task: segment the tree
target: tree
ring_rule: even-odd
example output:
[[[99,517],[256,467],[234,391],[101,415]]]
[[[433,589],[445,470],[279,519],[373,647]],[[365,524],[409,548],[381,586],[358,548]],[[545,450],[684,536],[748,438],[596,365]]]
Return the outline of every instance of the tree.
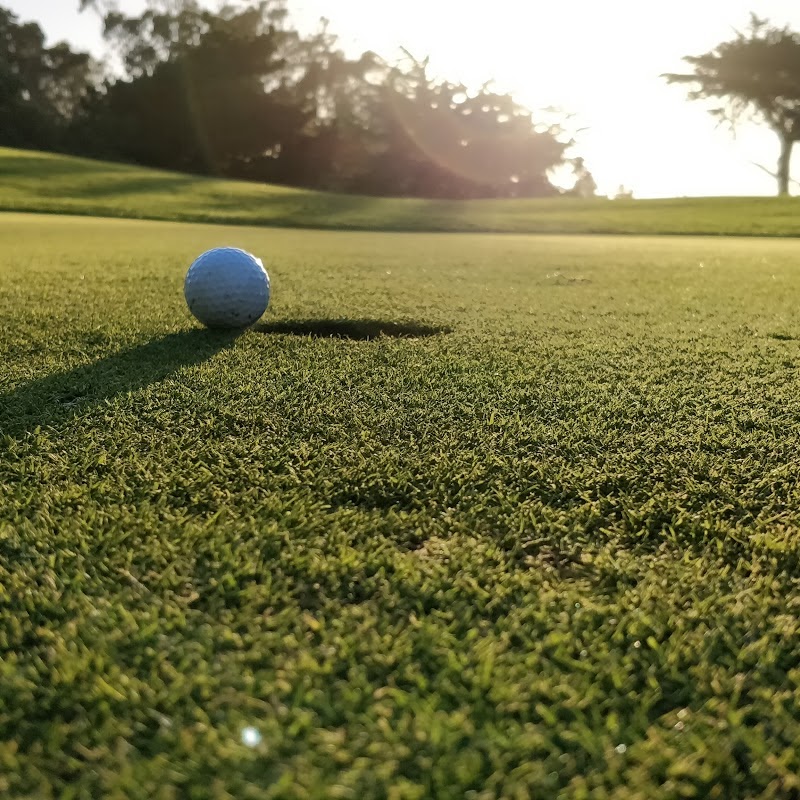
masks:
[[[559,125],[536,123],[530,111],[517,104],[510,95],[497,94],[488,83],[476,92],[470,94],[465,86],[431,78],[427,73],[428,60],[419,61],[408,55],[407,62],[391,68],[373,102],[370,128],[376,135],[368,182],[361,190],[410,196],[452,198],[499,197],[552,195],[557,191],[548,180],[547,172],[563,162],[565,152],[570,145]]]
[[[15,15],[0,6],[0,143],[20,147],[58,147],[65,127],[90,89],[95,75],[95,66],[87,53],[75,53],[65,42],[46,48],[44,33],[36,23],[20,23]]]
[[[371,111],[379,83],[383,80],[385,69],[376,55],[369,51],[356,58],[349,58],[339,49],[337,38],[329,32],[327,20],[322,20],[321,29],[306,37],[295,36],[285,42],[282,51],[284,67],[279,74],[279,80],[271,89],[271,97],[281,99],[285,108],[290,108],[301,122],[291,131],[287,131],[281,143],[280,156],[272,160],[269,166],[272,179],[281,182],[337,191],[357,191],[365,171],[369,169],[369,154],[374,142]]]
[[[586,166],[585,161],[582,157],[577,157],[572,160],[573,173],[575,177],[575,183],[572,189],[569,193],[575,196],[583,198],[595,198],[597,190],[597,185],[593,175]]]
[[[143,14],[128,16],[119,12],[113,0],[88,0],[83,3],[103,16],[105,37],[124,69],[123,79],[111,79],[84,104],[82,116],[73,127],[74,140],[88,153],[159,167],[362,194],[455,198],[532,196],[558,193],[548,179],[549,170],[563,163],[570,143],[559,125],[542,122],[508,96],[494,92],[488,84],[472,94],[463,86],[428,76],[426,63],[410,58],[391,66],[369,51],[355,59],[343,54],[324,20],[318,32],[303,36],[289,25],[285,0],[254,0],[209,11],[195,0],[150,0]]]
[[[219,174],[237,174],[240,161],[259,157],[279,144],[284,130],[304,124],[265,90],[265,84],[284,67],[280,52],[283,40],[290,34],[276,26],[272,11],[280,8],[280,3],[265,2],[240,10],[228,7],[216,14],[199,8],[194,2],[183,2],[172,11],[150,7],[140,17],[125,17],[115,12],[106,16],[105,32],[125,65],[129,79],[110,82],[86,107],[79,125],[95,148],[107,145],[113,152],[98,152],[153,166]]]
[[[107,13],[113,10],[115,6],[114,0],[79,0],[79,10],[82,12],[90,8],[102,16]]]
[[[670,73],[663,75],[668,82],[686,84],[696,87],[689,92],[689,99],[722,99],[725,104],[710,111],[721,121],[734,125],[740,120],[751,119],[769,126],[780,139],[780,152],[776,174],[779,196],[789,193],[790,165],[793,146],[800,137],[800,35],[786,28],[774,28],[767,21],[752,15],[747,32],[738,32],[733,39],[719,44],[710,52],[697,56],[688,56],[683,59],[694,68],[692,73]]]

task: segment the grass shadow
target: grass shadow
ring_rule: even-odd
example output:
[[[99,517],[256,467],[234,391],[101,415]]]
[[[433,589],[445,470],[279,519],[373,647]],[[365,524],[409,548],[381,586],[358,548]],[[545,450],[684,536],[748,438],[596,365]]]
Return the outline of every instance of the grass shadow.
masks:
[[[52,374],[22,385],[0,395],[0,436],[18,437],[38,426],[52,425],[62,421],[77,412],[109,399],[159,382],[183,367],[201,363],[231,344],[238,337],[238,332],[215,332],[202,329],[194,329],[160,337],[144,344],[109,356],[66,372]]]
[[[366,341],[382,338],[425,338],[452,332],[452,329],[444,326],[432,326],[414,322],[403,323],[368,319],[351,320],[345,319],[322,319],[318,320],[292,320],[264,323],[254,328],[258,332],[268,334],[282,334],[302,337],[347,339],[357,341]]]

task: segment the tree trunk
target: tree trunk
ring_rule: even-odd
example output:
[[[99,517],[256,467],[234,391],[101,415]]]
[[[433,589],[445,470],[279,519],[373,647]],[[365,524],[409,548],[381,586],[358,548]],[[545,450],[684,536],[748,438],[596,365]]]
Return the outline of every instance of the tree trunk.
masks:
[[[793,139],[787,136],[781,136],[781,150],[778,165],[777,177],[778,183],[778,192],[779,196],[787,196],[789,193],[790,169],[790,165],[793,145],[794,143]]]

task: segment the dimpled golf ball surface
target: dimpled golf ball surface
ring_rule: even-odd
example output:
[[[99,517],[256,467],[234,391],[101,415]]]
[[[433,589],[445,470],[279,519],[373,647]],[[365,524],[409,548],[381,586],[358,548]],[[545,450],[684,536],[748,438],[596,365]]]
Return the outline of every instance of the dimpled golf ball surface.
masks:
[[[187,304],[194,317],[209,328],[244,328],[256,322],[266,310],[270,297],[270,284],[269,277],[260,259],[245,251],[237,248],[223,247],[209,250],[196,259],[189,269],[185,279],[184,292]]]

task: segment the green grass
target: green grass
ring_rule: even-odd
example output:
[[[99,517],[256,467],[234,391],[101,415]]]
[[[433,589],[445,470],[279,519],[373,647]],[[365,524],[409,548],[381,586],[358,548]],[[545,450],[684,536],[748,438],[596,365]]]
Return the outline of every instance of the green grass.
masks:
[[[782,198],[693,198],[658,200],[613,201],[605,199],[583,200],[572,198],[456,202],[347,196],[239,182],[224,181],[49,154],[0,148],[0,210],[75,214],[95,216],[309,228],[398,231],[530,233],[683,234],[800,236],[800,200]]]
[[[749,239],[475,236],[305,232],[12,215],[0,227],[0,795],[6,798],[586,798],[797,798],[800,769],[800,474],[800,326],[798,244]],[[237,337],[201,332],[187,316],[180,291],[186,266],[199,250],[220,243],[237,243],[261,253],[273,279],[274,303],[262,325]],[[241,742],[248,726],[262,736],[256,747]]]

